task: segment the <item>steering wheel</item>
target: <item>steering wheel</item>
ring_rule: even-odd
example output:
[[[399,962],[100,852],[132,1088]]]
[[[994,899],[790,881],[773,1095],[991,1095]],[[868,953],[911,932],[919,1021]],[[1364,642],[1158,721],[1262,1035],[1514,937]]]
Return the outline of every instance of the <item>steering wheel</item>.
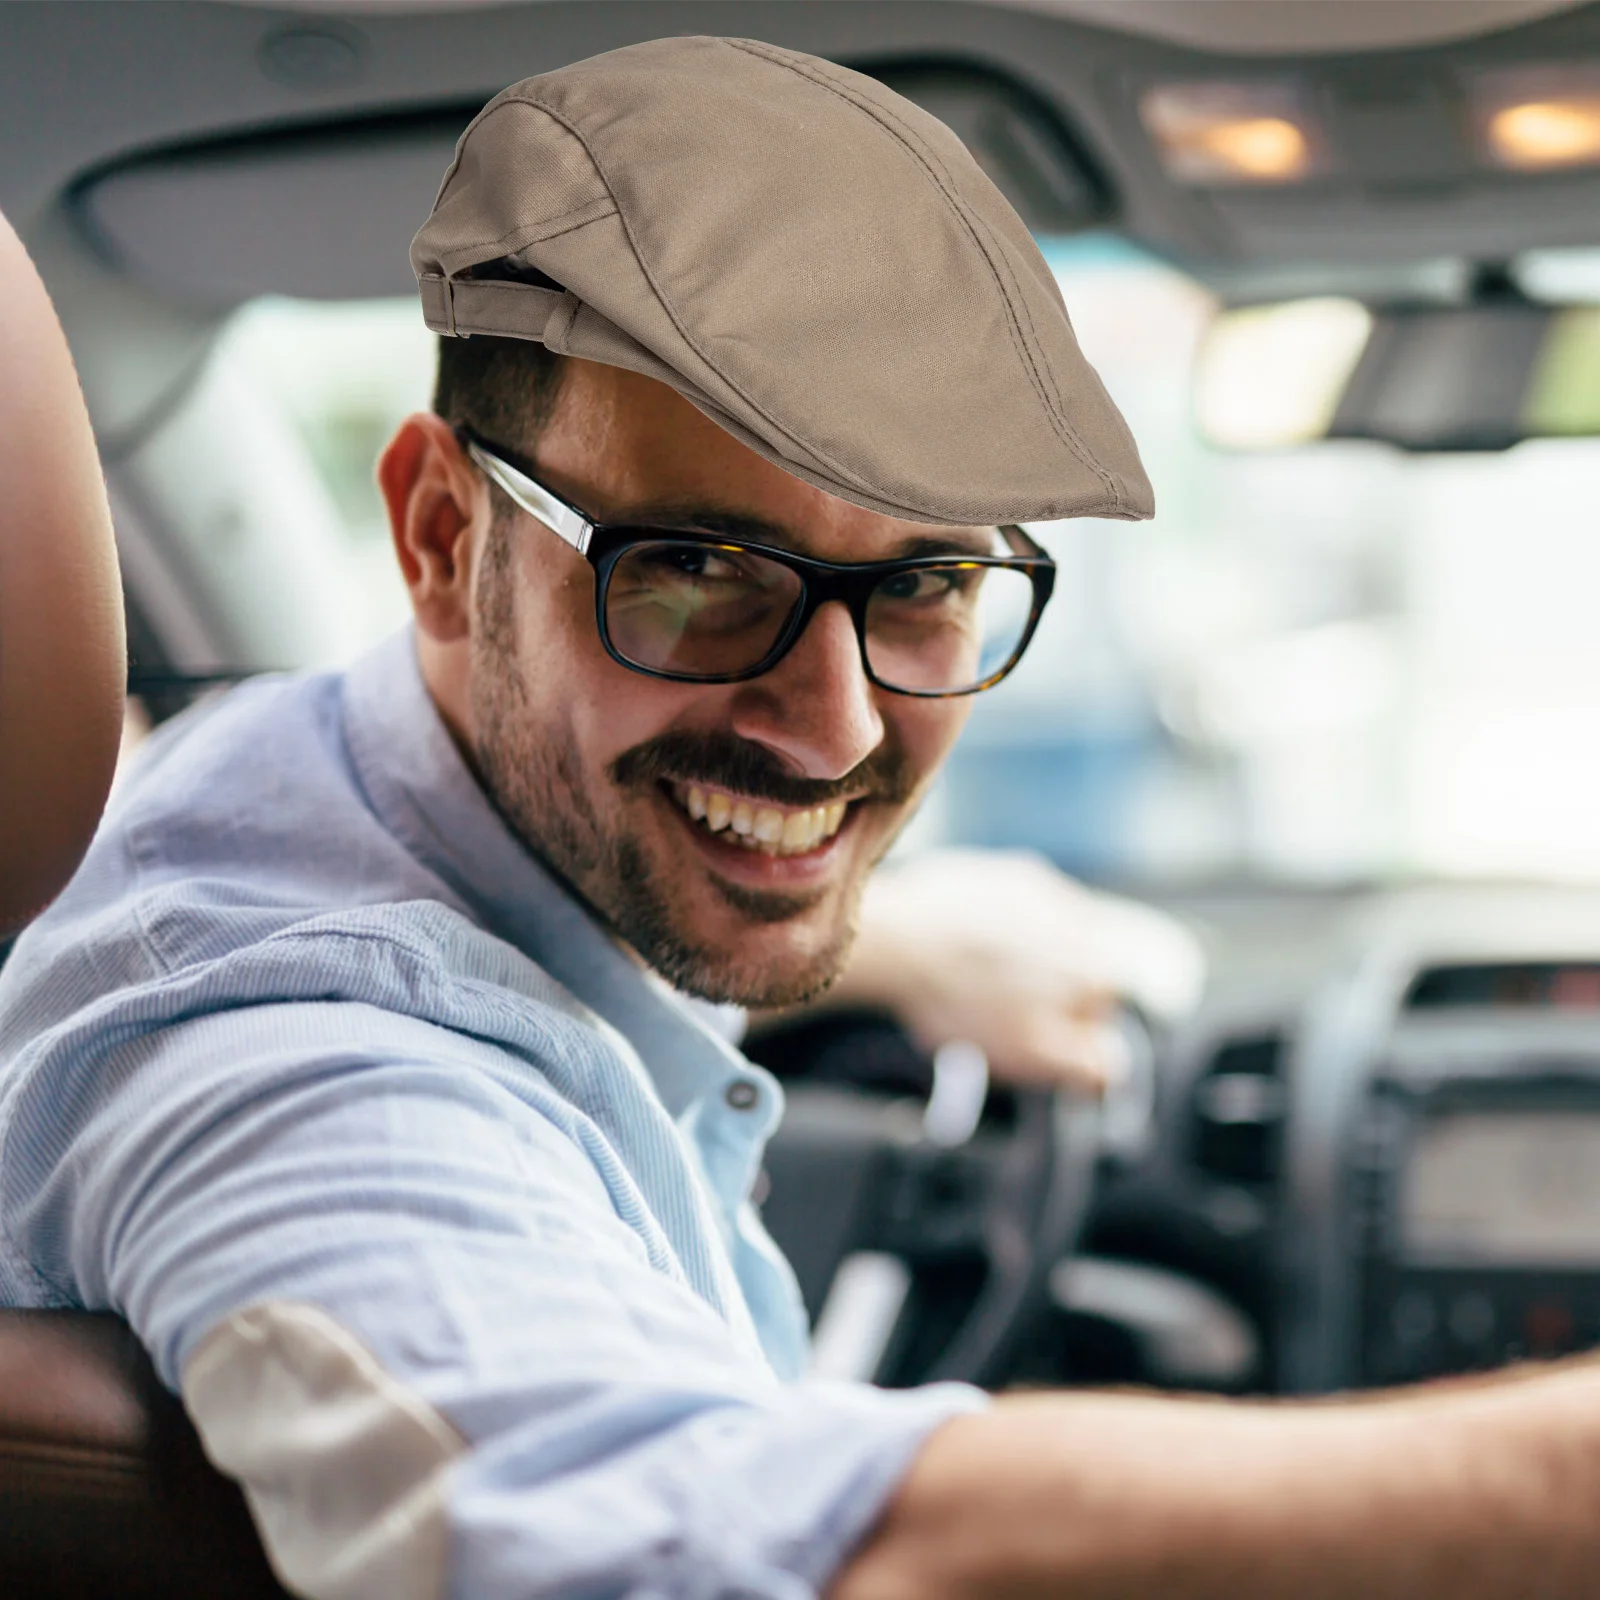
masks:
[[[1077,1242],[1089,1200],[1099,1143],[1098,1106],[1082,1097],[1036,1090],[991,1096],[987,1112],[960,1142],[931,1138],[925,1108],[910,1091],[929,1078],[928,1065],[889,1019],[860,1014],[809,1023],[800,1050],[816,1070],[786,1085],[789,1110],[767,1149],[764,1221],[794,1266],[813,1317],[820,1371],[897,1386],[952,1378],[990,1387],[1002,1381],[1014,1355],[1048,1304],[1048,1274]]]

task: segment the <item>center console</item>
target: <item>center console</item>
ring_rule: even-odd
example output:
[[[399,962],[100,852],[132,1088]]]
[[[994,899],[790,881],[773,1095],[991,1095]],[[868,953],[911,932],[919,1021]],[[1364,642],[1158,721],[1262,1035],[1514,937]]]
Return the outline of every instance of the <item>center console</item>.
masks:
[[[1282,1390],[1311,1393],[1403,1383],[1570,1353],[1600,1344],[1600,933],[1570,949],[1470,955],[1390,946],[1320,998],[1291,1062],[1282,1279]]]
[[[1582,1063],[1510,1058],[1500,1072],[1459,1083],[1437,1074],[1422,1083],[1384,1076],[1375,1082],[1360,1122],[1352,1170],[1359,1326],[1355,1377],[1362,1385],[1385,1384],[1492,1367],[1523,1358],[1555,1356],[1600,1343],[1600,1069],[1591,1079]]]

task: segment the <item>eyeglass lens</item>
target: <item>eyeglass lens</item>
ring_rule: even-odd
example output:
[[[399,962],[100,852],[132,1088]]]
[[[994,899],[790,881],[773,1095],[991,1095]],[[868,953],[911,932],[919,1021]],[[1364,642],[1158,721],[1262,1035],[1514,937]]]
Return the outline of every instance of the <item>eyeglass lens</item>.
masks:
[[[803,582],[792,569],[748,550],[660,539],[629,546],[614,564],[606,594],[606,625],[613,648],[625,659],[642,668],[690,677],[721,678],[748,670],[772,651],[802,600]],[[1033,585],[1025,571],[952,560],[886,576],[870,594],[865,615],[865,646],[869,670],[884,686],[915,692],[951,693],[973,688],[1008,666],[1020,645],[1032,613]]]

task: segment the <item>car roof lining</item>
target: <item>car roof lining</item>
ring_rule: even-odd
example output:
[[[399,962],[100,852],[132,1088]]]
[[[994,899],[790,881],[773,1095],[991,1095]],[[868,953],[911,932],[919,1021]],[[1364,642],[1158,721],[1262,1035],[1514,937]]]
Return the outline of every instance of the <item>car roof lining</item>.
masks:
[[[1399,49],[1478,37],[1578,7],[1585,0],[1336,0],[1332,4],[1305,0],[990,0],[994,3],[1021,3],[1086,22],[1195,49],[1228,54],[1270,56]]]
[[[684,0],[671,8],[675,28],[744,31],[851,63],[920,56],[998,74],[1049,105],[1073,130],[1121,202],[1120,226],[1134,238],[1205,273],[1295,260],[1413,260],[1437,255],[1502,253],[1513,244],[1567,245],[1599,232],[1600,178],[1588,171],[1532,179],[1476,170],[1448,150],[1390,173],[1382,165],[1397,141],[1372,134],[1379,125],[1424,127],[1432,97],[1449,117],[1455,76],[1483,61],[1600,59],[1600,6],[1538,0],[1484,0],[1472,14],[1537,17],[1507,32],[1366,56],[1303,54],[1264,61],[1215,49],[1240,14],[1338,16],[1353,0],[1262,5],[1260,0],[1184,0],[1173,14],[1214,13],[1207,50],[1125,31],[1168,13],[1115,0],[1122,31],[1109,30],[1100,0],[1056,0],[1028,7],[983,0],[862,0],[820,7],[802,0]],[[657,32],[662,7],[633,0],[541,0],[516,6],[356,10],[323,6],[295,12],[229,3],[197,7],[145,0],[137,7],[91,0],[66,8],[24,0],[0,8],[0,100],[19,135],[0,142],[0,202],[27,230],[31,215],[150,147],[217,146],[192,172],[216,225],[232,231],[234,255],[251,217],[223,217],[215,164],[229,158],[260,172],[250,140],[298,123],[359,125],[380,117],[393,151],[364,153],[367,181],[414,158],[416,171],[434,156],[420,148],[414,122],[439,106],[479,105],[507,79]],[[1310,186],[1203,191],[1182,188],[1164,175],[1136,115],[1137,95],[1152,82],[1228,75],[1294,74],[1366,152],[1337,193]],[[371,237],[387,250],[426,215],[416,178],[400,183],[384,180],[398,213]],[[82,90],[59,93],[49,74],[18,69],[53,54],[71,61]],[[1426,13],[1460,28],[1461,5],[1438,0]],[[1383,0],[1383,10],[1414,10],[1416,0]],[[402,291],[409,280],[398,262],[387,277]],[[357,135],[332,134],[347,156]],[[102,42],[93,52],[82,48],[86,30]],[[125,193],[117,208],[124,226],[132,195]],[[286,82],[285,62],[308,76]],[[103,217],[100,242],[117,229]],[[275,248],[263,228],[263,260]],[[246,273],[240,295],[258,287]]]
[[[1401,48],[1479,36],[1582,5],[1585,0],[976,0],[980,3],[1031,9],[1192,48],[1227,53],[1272,55]],[[232,4],[320,14],[377,14],[407,10],[449,14],[501,4],[504,0],[227,0]]]
[[[31,240],[52,233],[43,267],[67,322],[92,323],[103,342],[125,337],[89,303],[114,281],[146,330],[180,327],[184,343],[233,303],[270,291],[337,297],[410,292],[406,247],[448,162],[455,127],[506,80],[659,32],[663,7],[640,0],[541,0],[516,6],[279,9],[237,4],[23,0],[0,7],[0,95],[9,136],[0,142],[0,202]],[[1115,200],[1119,231],[1208,280],[1230,299],[1250,299],[1289,276],[1326,287],[1429,276],[1454,258],[1499,259],[1521,247],[1600,243],[1600,172],[1513,177],[1460,167],[1385,175],[1383,130],[1432,113],[1413,91],[1444,105],[1451,75],[1508,59],[1600,60],[1600,4],[1569,7],[1489,36],[1369,55],[1230,56],[1105,27],[1093,0],[1021,6],[980,0],[854,0],[848,7],[797,0],[681,0],[671,8],[675,29],[747,33],[848,62],[939,61],[993,74],[1055,109]],[[1297,73],[1378,155],[1340,186],[1198,191],[1167,180],[1137,119],[1137,93],[1152,81],[1264,73]],[[98,421],[108,405],[94,374],[84,377]],[[1219,0],[1183,0],[1182,10],[1238,11]],[[118,403],[117,427],[136,424],[138,405]],[[1125,27],[1150,10],[1116,0]],[[52,60],[73,63],[69,80],[38,66]],[[1331,10],[1319,0],[1290,0],[1309,15]],[[1510,1],[1472,8],[1505,19]],[[331,57],[301,50],[308,38],[328,45]],[[311,76],[284,75],[285,59]]]
[[[66,194],[67,208],[97,254],[111,267],[168,298],[220,311],[267,293],[322,299],[353,299],[415,292],[407,255],[411,234],[427,213],[460,133],[482,105],[475,98],[401,111],[296,123],[140,153],[81,176]],[[854,63],[941,117],[958,132],[1035,233],[1077,232],[1110,217],[1114,199],[1109,182],[1054,106],[1033,88],[988,65],[930,55]]]

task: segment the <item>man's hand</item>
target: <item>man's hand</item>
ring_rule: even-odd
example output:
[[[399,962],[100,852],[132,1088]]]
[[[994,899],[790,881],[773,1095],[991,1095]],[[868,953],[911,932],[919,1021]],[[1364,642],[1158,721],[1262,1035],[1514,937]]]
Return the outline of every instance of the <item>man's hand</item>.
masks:
[[[890,1009],[921,1047],[930,1051],[958,1038],[982,1048],[996,1077],[1013,1083],[1101,1090],[1125,1071],[1126,1049],[1114,1017],[1122,999],[1160,1017],[1180,1015],[1194,1004],[1203,981],[1204,959],[1197,941],[1178,922],[1150,908],[1086,889],[1034,854],[953,850],[930,852],[880,871],[867,886],[858,941],[848,966],[827,998],[832,1005],[870,1004]]]

